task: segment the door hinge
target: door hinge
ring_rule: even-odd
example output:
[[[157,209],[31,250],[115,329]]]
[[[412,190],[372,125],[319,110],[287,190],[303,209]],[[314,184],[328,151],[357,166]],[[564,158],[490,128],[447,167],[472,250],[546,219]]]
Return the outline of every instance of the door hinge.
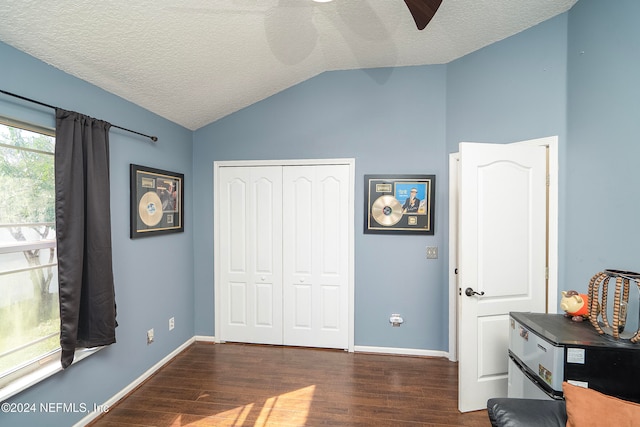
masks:
[[[549,267],[545,267],[545,280],[548,280],[549,278]]]

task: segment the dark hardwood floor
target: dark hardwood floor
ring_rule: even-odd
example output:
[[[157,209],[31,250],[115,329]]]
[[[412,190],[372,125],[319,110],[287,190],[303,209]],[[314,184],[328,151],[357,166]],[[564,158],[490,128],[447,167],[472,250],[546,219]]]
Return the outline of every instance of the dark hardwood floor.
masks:
[[[95,427],[158,426],[363,426],[371,427],[428,426],[452,426],[485,427],[490,426],[486,410],[463,414],[457,411],[457,364],[442,358],[409,357],[315,349],[237,344],[214,344],[196,343],[185,350],[133,392],[90,425]]]

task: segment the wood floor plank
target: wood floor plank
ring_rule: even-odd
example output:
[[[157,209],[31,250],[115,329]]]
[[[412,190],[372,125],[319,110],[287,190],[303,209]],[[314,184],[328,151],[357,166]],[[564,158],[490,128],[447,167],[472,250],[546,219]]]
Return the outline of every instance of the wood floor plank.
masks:
[[[457,411],[457,365],[445,359],[358,353],[331,350],[257,345],[196,343],[190,346],[133,392],[89,425],[96,427],[254,426],[258,427],[277,426],[420,427],[490,427],[486,410],[463,414]]]

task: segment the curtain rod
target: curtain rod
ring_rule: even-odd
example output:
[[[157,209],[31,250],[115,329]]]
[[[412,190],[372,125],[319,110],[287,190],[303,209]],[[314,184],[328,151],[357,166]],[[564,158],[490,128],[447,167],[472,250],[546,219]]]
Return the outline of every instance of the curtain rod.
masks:
[[[37,104],[46,107],[53,109],[59,109],[57,107],[32,99],[19,95],[0,89],[0,93],[14,97],[23,100]],[[150,139],[154,142],[158,141],[158,137],[148,135],[129,129],[119,126],[111,124],[112,127],[116,128],[145,137]]]

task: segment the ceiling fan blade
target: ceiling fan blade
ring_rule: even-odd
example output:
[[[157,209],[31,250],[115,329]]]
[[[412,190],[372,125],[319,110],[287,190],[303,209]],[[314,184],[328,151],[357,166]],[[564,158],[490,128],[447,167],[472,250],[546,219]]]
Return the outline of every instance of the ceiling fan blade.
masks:
[[[441,4],[442,0],[404,0],[419,30],[423,30],[433,17]]]

